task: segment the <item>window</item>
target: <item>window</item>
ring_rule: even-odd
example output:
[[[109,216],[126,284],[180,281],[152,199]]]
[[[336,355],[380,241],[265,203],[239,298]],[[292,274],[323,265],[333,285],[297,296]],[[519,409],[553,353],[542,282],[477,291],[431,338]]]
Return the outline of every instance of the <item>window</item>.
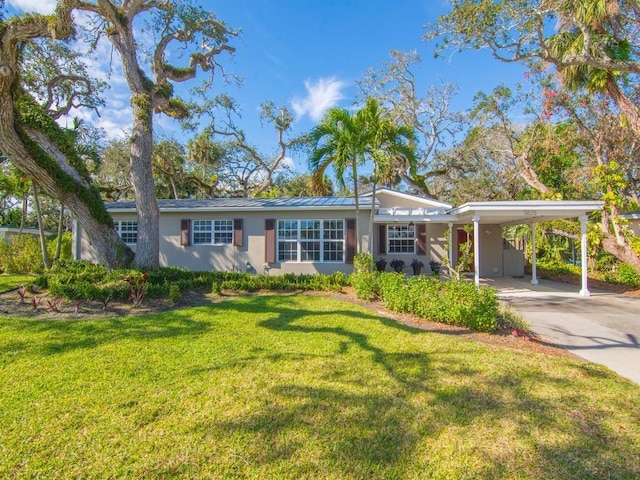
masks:
[[[323,261],[328,262],[340,262],[344,261],[344,220],[323,220]]]
[[[300,237],[301,257],[301,261],[319,261],[320,259],[321,248],[320,237],[320,220],[302,220],[300,223]]]
[[[278,221],[278,229],[277,233],[278,243],[278,260],[282,262],[287,261],[297,261],[298,258],[297,253],[297,236],[298,224],[297,220],[286,220],[282,221]]]
[[[412,254],[415,253],[415,234],[414,225],[404,224],[406,225],[387,225],[387,253],[408,253]]]
[[[233,238],[233,220],[193,220],[193,245],[201,244],[210,245],[210,244],[219,245],[228,245],[232,244]]]
[[[137,221],[121,221],[119,222],[115,222],[116,230],[122,240],[126,244],[130,244],[132,245],[137,243]]]
[[[312,262],[344,262],[344,220],[279,220],[277,231],[278,261],[283,262],[291,261]]]

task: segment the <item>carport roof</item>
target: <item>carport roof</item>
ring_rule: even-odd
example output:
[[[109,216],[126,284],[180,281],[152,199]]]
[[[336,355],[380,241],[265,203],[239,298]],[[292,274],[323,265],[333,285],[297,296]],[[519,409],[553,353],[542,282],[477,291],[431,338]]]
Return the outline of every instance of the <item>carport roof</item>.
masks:
[[[517,201],[470,202],[449,210],[446,213],[452,223],[464,224],[473,222],[474,217],[478,217],[480,224],[486,223],[506,225],[515,224],[527,224],[564,218],[572,218],[581,216],[602,208],[603,202],[597,201],[535,200]]]

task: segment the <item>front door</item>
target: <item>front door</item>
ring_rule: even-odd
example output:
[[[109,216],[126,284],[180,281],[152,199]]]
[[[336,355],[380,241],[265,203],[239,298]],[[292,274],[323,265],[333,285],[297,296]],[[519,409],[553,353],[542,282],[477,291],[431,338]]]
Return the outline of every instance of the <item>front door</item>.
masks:
[[[457,252],[458,264],[462,258],[464,254],[468,252],[468,256],[469,262],[462,271],[470,272],[474,272],[474,258],[473,233],[468,233],[463,229],[457,229]]]

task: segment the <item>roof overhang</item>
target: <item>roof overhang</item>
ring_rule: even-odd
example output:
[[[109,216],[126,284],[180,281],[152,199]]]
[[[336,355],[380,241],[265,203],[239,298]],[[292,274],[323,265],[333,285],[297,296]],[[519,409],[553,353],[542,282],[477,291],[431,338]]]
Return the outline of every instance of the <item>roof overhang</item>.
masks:
[[[619,218],[622,218],[628,220],[640,220],[640,211],[635,211],[633,212],[629,212],[622,214],[619,215]]]
[[[429,197],[425,197],[406,193],[384,187],[375,190],[377,194],[383,193],[402,200],[409,200],[409,201],[422,203],[425,207],[436,208],[450,209],[452,205]],[[360,198],[373,197],[373,192],[371,191],[360,194]]]
[[[520,201],[471,202],[447,211],[451,223],[464,224],[472,223],[476,217],[480,224],[498,224],[502,225],[527,224],[566,218],[573,218],[588,214],[593,211],[600,210],[603,206],[603,202],[598,201],[530,200]]]

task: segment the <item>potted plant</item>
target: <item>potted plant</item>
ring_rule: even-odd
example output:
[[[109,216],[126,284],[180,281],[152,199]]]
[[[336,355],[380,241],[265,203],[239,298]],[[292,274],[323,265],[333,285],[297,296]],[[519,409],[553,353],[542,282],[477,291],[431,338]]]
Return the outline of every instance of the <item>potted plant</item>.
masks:
[[[434,274],[438,275],[442,264],[433,260],[432,259],[429,263],[431,270]]]
[[[411,264],[411,266],[413,270],[413,274],[417,276],[418,275],[420,275],[424,264],[423,262],[417,259],[414,259]]]
[[[375,262],[377,271],[383,272],[384,271],[385,271],[387,263],[387,260],[383,258],[380,258]]]
[[[390,262],[390,266],[392,267],[394,271],[400,273],[403,271],[405,263],[403,260],[397,259],[395,259]]]

